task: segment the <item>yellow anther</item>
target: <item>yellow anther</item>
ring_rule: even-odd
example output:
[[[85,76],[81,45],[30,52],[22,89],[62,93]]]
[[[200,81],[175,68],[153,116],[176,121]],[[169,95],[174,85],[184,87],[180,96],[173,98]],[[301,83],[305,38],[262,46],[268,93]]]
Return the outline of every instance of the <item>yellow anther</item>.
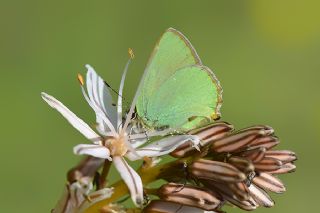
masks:
[[[134,58],[134,54],[133,49],[129,48],[128,50],[129,56],[132,60]]]
[[[82,75],[80,74],[77,75],[78,80],[82,87],[84,84],[84,80]]]

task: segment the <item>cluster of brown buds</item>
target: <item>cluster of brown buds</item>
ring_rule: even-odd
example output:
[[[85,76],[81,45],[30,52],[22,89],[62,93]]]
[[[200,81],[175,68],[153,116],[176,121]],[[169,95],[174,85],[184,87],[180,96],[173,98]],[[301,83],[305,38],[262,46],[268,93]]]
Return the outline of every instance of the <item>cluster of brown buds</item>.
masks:
[[[274,131],[271,127],[263,125],[258,125],[243,129],[235,132],[233,126],[225,122],[218,122],[188,133],[198,135],[202,141],[202,146],[200,152],[188,144],[184,144],[170,154],[171,156],[180,159],[173,169],[164,172],[161,177],[169,182],[162,186],[156,193],[160,199],[151,201],[149,205],[144,209],[144,213],[153,212],[161,213],[180,212],[220,212],[223,205],[228,203],[248,211],[256,209],[258,206],[269,207],[273,206],[274,202],[270,197],[267,192],[283,193],[286,190],[284,184],[278,179],[277,175],[293,172],[296,167],[293,162],[297,159],[294,152],[285,150],[274,150],[273,148],[279,143],[279,139],[274,135]]]

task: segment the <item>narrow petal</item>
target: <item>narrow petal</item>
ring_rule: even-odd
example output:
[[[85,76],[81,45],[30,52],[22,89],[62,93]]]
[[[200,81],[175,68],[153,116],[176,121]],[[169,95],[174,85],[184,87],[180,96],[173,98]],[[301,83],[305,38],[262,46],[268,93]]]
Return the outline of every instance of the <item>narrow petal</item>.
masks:
[[[85,137],[94,142],[96,142],[100,140],[100,136],[90,128],[88,124],[87,124],[82,120],[78,117],[65,106],[59,101],[52,96],[49,95],[43,92],[42,91],[41,95],[44,100],[53,108],[55,109],[63,115],[71,125],[84,135]]]
[[[176,136],[171,136],[164,138],[144,147],[140,148],[136,150],[137,154],[142,157],[146,156],[149,157],[153,157],[165,155],[173,151],[178,147],[183,144],[192,140],[193,146],[198,146],[200,142],[200,140],[198,136],[188,135],[178,135]],[[130,160],[136,160],[140,158],[138,158],[130,153],[128,153],[127,156]]]
[[[81,90],[85,99],[90,106],[94,111],[96,115],[96,121],[98,125],[97,128],[100,134],[105,135],[105,136],[110,134],[113,136],[117,135],[116,134],[116,131],[113,125],[107,116],[102,110],[102,109],[97,107],[90,99],[87,95],[85,91],[83,86],[81,86]]]
[[[107,159],[111,161],[112,160],[110,156],[110,151],[105,147],[100,145],[88,144],[79,144],[73,148],[74,153],[78,155],[88,155],[99,158]]]
[[[98,75],[90,65],[86,65],[87,70],[86,84],[89,97],[88,98],[82,86],[82,92],[88,103],[92,107],[96,114],[96,121],[98,125],[97,128],[100,133],[111,131],[115,133],[114,125],[116,127],[116,120],[117,116],[115,107],[112,103],[112,97],[108,89],[105,84],[104,80]]]
[[[121,132],[122,114],[123,105],[122,107],[123,98],[122,96],[123,92],[123,89],[125,80],[129,65],[130,65],[131,59],[132,58],[130,58],[127,63],[123,72],[123,73],[120,84],[118,97],[117,110],[117,126]]]
[[[87,78],[86,76],[87,82],[87,90],[91,101],[103,111],[109,118],[113,125],[116,125],[116,108],[112,103],[112,97],[104,81],[96,72],[91,66],[87,64],[86,66],[87,70]]]
[[[135,170],[130,167],[124,159],[124,158],[118,156],[114,156],[113,159],[114,164],[119,173],[126,184],[130,192],[131,196],[132,199],[136,206],[142,206],[143,202],[143,188],[142,181],[140,177],[136,172]]]

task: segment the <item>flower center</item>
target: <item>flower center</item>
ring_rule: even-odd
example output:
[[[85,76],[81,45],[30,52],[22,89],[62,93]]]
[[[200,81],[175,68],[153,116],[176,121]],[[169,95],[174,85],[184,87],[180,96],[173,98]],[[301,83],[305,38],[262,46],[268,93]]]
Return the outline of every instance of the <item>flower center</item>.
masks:
[[[110,151],[111,156],[123,156],[127,153],[128,149],[126,144],[125,141],[125,136],[123,135],[119,135],[119,137],[115,137],[107,138],[105,142],[105,145]]]

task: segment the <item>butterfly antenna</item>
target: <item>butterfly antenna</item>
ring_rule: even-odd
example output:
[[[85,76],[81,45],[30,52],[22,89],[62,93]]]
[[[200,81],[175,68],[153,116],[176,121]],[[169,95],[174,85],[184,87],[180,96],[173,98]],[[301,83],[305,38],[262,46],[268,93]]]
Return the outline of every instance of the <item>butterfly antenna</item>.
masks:
[[[104,80],[105,85],[113,92],[118,95],[120,94],[114,89],[113,88],[108,82]]]
[[[104,80],[105,85],[113,92],[119,97],[123,98],[124,101],[125,99],[126,104],[130,105],[129,102],[127,102],[125,98],[122,96],[114,89],[113,88],[109,83],[108,85],[108,82]],[[116,104],[112,104],[115,106],[116,106]]]

